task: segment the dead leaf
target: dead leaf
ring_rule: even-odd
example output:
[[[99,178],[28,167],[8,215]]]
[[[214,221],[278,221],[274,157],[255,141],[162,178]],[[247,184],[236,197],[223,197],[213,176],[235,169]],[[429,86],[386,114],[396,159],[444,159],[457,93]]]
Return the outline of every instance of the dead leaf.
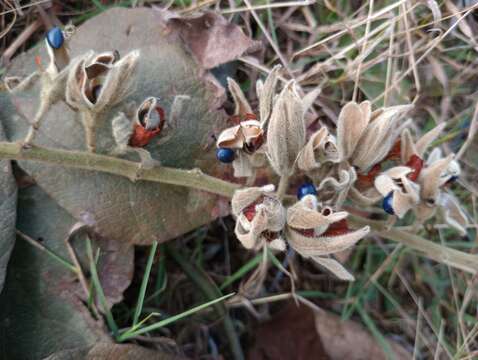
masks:
[[[105,12],[80,26],[70,44],[73,56],[83,53],[90,49],[101,51],[116,49],[123,55],[134,49],[139,49],[141,53],[137,68],[138,74],[136,90],[125,100],[125,104],[134,101],[139,104],[148,96],[156,96],[162,99],[167,114],[176,95],[188,95],[191,99],[185,105],[177,125],[168,140],[160,145],[157,140],[153,140],[147,148],[155,158],[160,158],[163,165],[189,169],[201,164],[202,168],[210,174],[217,175],[223,172],[212,151],[205,149],[211,136],[224,120],[223,113],[216,111],[217,99],[210,91],[210,83],[205,82],[202,76],[204,70],[193,61],[181,43],[169,41],[158,26],[158,15],[149,8],[125,9],[116,8]],[[88,222],[101,237],[127,243],[148,244],[155,240],[165,242],[210,221],[226,212],[218,212],[217,202],[220,197],[203,192],[169,185],[147,182],[134,183],[125,178],[108,174],[56,167],[28,161],[19,161],[20,165],[46,192],[79,221]],[[45,118],[35,141],[40,145],[66,149],[85,149],[83,129],[75,113],[62,102],[52,107]],[[37,106],[38,86],[32,90],[12,98],[20,117],[10,113],[2,114],[7,136],[13,141],[23,138],[27,130],[27,120],[32,118]],[[9,70],[9,74],[24,75],[35,69],[34,58],[40,51],[36,48],[15,59],[13,67]],[[98,133],[98,151],[106,153],[114,146],[111,128],[112,111],[102,123]]]
[[[71,272],[45,253],[18,237],[13,251],[7,273],[4,290],[0,296],[0,353],[4,359],[40,359],[62,349],[87,346],[94,343],[104,335],[101,329],[92,319],[81,301],[71,290],[74,284]],[[51,201],[58,211],[47,210],[41,219],[35,215],[36,204],[46,201],[47,197],[34,199],[31,195],[36,186],[19,191],[19,217],[17,225],[24,233],[28,231],[37,239],[43,234],[48,233],[49,237],[41,239],[44,244],[66,259],[67,255],[61,237],[55,238],[54,233],[56,229],[67,232],[70,225],[61,212],[66,213]],[[49,221],[43,222],[50,215]],[[65,214],[73,221],[70,215]]]
[[[359,324],[351,320],[343,321],[337,315],[323,311],[316,313],[315,318],[316,328],[322,340],[325,350],[329,354],[330,358],[340,360],[344,359],[351,360],[382,360],[387,358],[387,354],[384,353],[383,349],[377,342],[372,335]],[[396,343],[389,340],[390,347],[394,353],[396,360],[408,360],[412,357],[405,349]]]
[[[42,358],[60,350],[91,345],[99,340],[108,338],[99,325],[91,317],[84,304],[86,296],[75,275],[56,260],[18,237],[7,274],[7,278],[4,291],[0,296],[0,353],[9,359]],[[76,221],[37,186],[32,186],[19,191],[17,228],[24,233],[37,240],[65,259],[70,261],[63,240]],[[96,242],[101,247],[98,268],[105,293],[111,305],[122,299],[122,294],[131,281],[134,253],[132,245],[126,250],[126,244],[103,240]],[[73,243],[78,251],[80,257],[84,258],[85,239],[79,236]]]
[[[163,20],[163,24],[169,32],[173,33],[177,32],[189,49],[198,63],[205,69],[211,69],[225,63],[232,61],[245,54],[258,50],[261,46],[261,42],[253,40],[246,36],[240,27],[227,21],[224,17],[214,12],[207,12],[198,15],[182,17],[179,15],[166,10],[159,10]]]
[[[44,359],[45,360],[125,360],[186,360],[186,358],[181,356],[173,355],[160,351],[157,351],[131,344],[98,343],[91,347],[78,349],[66,350],[56,353]]]
[[[13,177],[11,165],[9,161],[0,161],[0,293],[2,290],[6,274],[7,267],[11,252],[13,248],[15,240],[15,223],[16,215],[17,187]],[[3,130],[2,124],[0,122],[0,140],[4,140],[5,136]]]
[[[314,314],[312,310],[304,306],[298,307],[295,303],[291,303],[271,320],[259,326],[254,335],[255,343],[248,357],[251,360],[306,360],[310,359],[321,360],[328,360],[330,358],[325,351],[320,337],[315,330]]]

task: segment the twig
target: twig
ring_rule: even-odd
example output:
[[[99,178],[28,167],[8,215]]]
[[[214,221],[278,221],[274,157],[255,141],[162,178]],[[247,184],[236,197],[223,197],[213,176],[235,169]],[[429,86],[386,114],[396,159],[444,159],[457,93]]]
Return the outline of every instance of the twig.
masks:
[[[157,167],[149,169],[143,169],[138,174],[139,164],[135,162],[109,156],[79,151],[74,151],[33,146],[27,149],[23,148],[19,143],[0,142],[0,159],[19,160],[29,160],[38,161],[50,164],[87,170],[104,172],[121,176],[126,177],[133,181],[142,180],[164,183],[192,188],[205,191],[227,197],[232,197],[233,192],[241,186],[204,174],[200,169],[185,170],[166,167]]]

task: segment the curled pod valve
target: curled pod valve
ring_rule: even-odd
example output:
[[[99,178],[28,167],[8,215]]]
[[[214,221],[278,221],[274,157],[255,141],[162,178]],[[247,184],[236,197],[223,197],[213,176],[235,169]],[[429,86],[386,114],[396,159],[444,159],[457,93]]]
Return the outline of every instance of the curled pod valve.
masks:
[[[133,147],[144,147],[156,136],[160,134],[165,124],[165,110],[158,104],[160,99],[153,97],[149,97],[140,105],[136,113],[133,133],[128,144]]]

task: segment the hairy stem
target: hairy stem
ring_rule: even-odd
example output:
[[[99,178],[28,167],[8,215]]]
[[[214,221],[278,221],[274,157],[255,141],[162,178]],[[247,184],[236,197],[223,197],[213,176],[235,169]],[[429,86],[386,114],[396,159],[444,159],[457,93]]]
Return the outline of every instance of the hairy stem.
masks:
[[[0,159],[19,160],[32,160],[54,165],[108,173],[126,177],[133,181],[142,180],[164,183],[192,188],[205,191],[227,197],[232,197],[235,190],[239,188],[239,184],[234,184],[205,174],[199,169],[186,170],[166,167],[143,168],[140,163],[108,156],[80,151],[74,151],[33,146],[27,149],[23,148],[20,143],[0,142]]]
[[[286,194],[287,188],[288,190],[289,180],[289,176],[287,175],[282,175],[280,178],[280,179],[277,190],[277,194],[278,198],[282,200]]]
[[[142,169],[141,164],[131,161],[93,153],[46,148],[36,146],[26,149],[19,143],[0,142],[0,159],[38,161],[54,165],[104,172],[126,177],[133,181],[142,180],[164,183],[192,188],[231,198],[233,194],[240,186],[202,173],[200,169],[185,170],[166,167],[159,167],[148,169]],[[404,244],[434,260],[474,274],[478,274],[478,256],[470,254],[437,244],[411,233],[396,228],[390,229],[382,222],[372,220],[354,215],[350,215],[349,219],[358,226],[369,225],[379,235],[387,239]],[[278,192],[284,194],[288,183],[288,179],[281,179]]]

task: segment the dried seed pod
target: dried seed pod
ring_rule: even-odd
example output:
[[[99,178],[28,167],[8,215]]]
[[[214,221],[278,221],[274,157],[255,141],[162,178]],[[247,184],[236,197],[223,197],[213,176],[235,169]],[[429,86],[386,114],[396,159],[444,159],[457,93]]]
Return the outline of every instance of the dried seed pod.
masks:
[[[134,82],[134,72],[139,56],[139,51],[135,50],[126,55],[124,58],[119,60],[119,55],[117,51],[106,52],[98,54],[90,53],[81,58],[72,66],[68,76],[66,87],[66,100],[70,106],[77,110],[81,111],[86,143],[88,150],[93,152],[96,151],[96,129],[103,113],[123,100],[131,90]]]
[[[375,187],[384,198],[383,204],[382,204],[385,211],[390,214],[394,214],[401,218],[410,210],[419,204],[419,186],[410,180],[409,176],[414,170],[405,166],[397,166],[399,167],[394,167],[377,176],[374,183]]]
[[[275,102],[269,122],[267,133],[267,155],[272,167],[278,175],[290,176],[293,171],[295,162],[305,143],[305,127],[302,102],[295,88],[295,84],[291,81],[282,91]]]
[[[459,175],[460,171],[460,166],[454,159],[454,154],[450,154],[445,158],[437,158],[430,164],[423,169],[418,179],[418,181],[421,187],[420,197],[428,206],[433,207],[436,203],[440,192],[440,188],[448,182],[452,178]]]
[[[99,113],[119,103],[131,90],[134,78],[133,74],[139,57],[139,51],[135,50],[127,54],[124,58],[120,59],[117,51],[113,51],[97,54],[92,54],[84,58],[73,67],[68,77],[66,97],[67,102],[75,109],[90,111],[94,113]]]
[[[270,117],[273,105],[273,100],[276,93],[276,88],[278,80],[278,73],[282,67],[280,65],[276,65],[271,71],[263,84],[259,79],[256,84],[256,91],[259,102],[259,107],[260,121],[262,126],[265,127]]]
[[[335,212],[329,207],[323,207],[318,204],[316,198],[312,195],[308,195],[287,210],[286,238],[292,248],[305,257],[309,257],[335,274],[340,278],[347,280],[352,280],[353,276],[348,273],[341,265],[334,260],[321,257],[342,251],[352,246],[366,235],[370,230],[368,226],[362,228],[358,230],[353,231],[349,229],[346,220],[348,212]]]
[[[236,218],[235,234],[244,247],[251,249],[257,249],[265,244],[271,244],[275,248],[285,249],[285,244],[281,238],[280,234],[285,224],[285,210],[282,205],[273,192],[275,186],[270,185],[262,187],[255,187],[243,189],[236,191],[231,202],[232,207],[232,211]]]
[[[232,162],[234,169],[234,176],[239,177],[244,177],[251,176],[253,172],[253,158],[255,154],[260,148],[264,141],[264,132],[259,121],[255,120],[247,120],[240,122],[240,124],[226,129],[219,134],[216,144],[219,149],[225,148],[235,150],[235,157]]]
[[[347,103],[341,110],[337,123],[337,145],[340,161],[346,160],[352,155],[370,120],[371,112],[371,104],[369,101],[365,101],[360,104],[353,102]]]
[[[229,90],[232,96],[234,101],[235,107],[234,115],[239,117],[241,119],[245,119],[246,115],[252,113],[252,110],[245,96],[240,87],[234,79],[228,77],[227,81]]]
[[[328,161],[335,162],[339,162],[339,155],[336,143],[335,137],[331,135],[326,127],[323,127],[313,134],[305,146],[303,147],[298,156],[297,163],[299,169],[306,171],[311,171],[319,168],[323,162]]]
[[[399,130],[396,125],[400,119],[411,107],[410,105],[402,105],[381,109],[373,112],[369,123],[364,131],[362,136],[357,144],[351,159],[353,165],[359,168],[362,172],[366,172],[373,166],[385,158],[395,143],[396,139],[399,134]]]
[[[159,99],[154,97],[149,97],[139,106],[136,112],[133,130],[133,133],[129,141],[129,145],[133,147],[144,147],[155,137],[160,134],[164,127],[166,121],[164,109],[159,104]]]

